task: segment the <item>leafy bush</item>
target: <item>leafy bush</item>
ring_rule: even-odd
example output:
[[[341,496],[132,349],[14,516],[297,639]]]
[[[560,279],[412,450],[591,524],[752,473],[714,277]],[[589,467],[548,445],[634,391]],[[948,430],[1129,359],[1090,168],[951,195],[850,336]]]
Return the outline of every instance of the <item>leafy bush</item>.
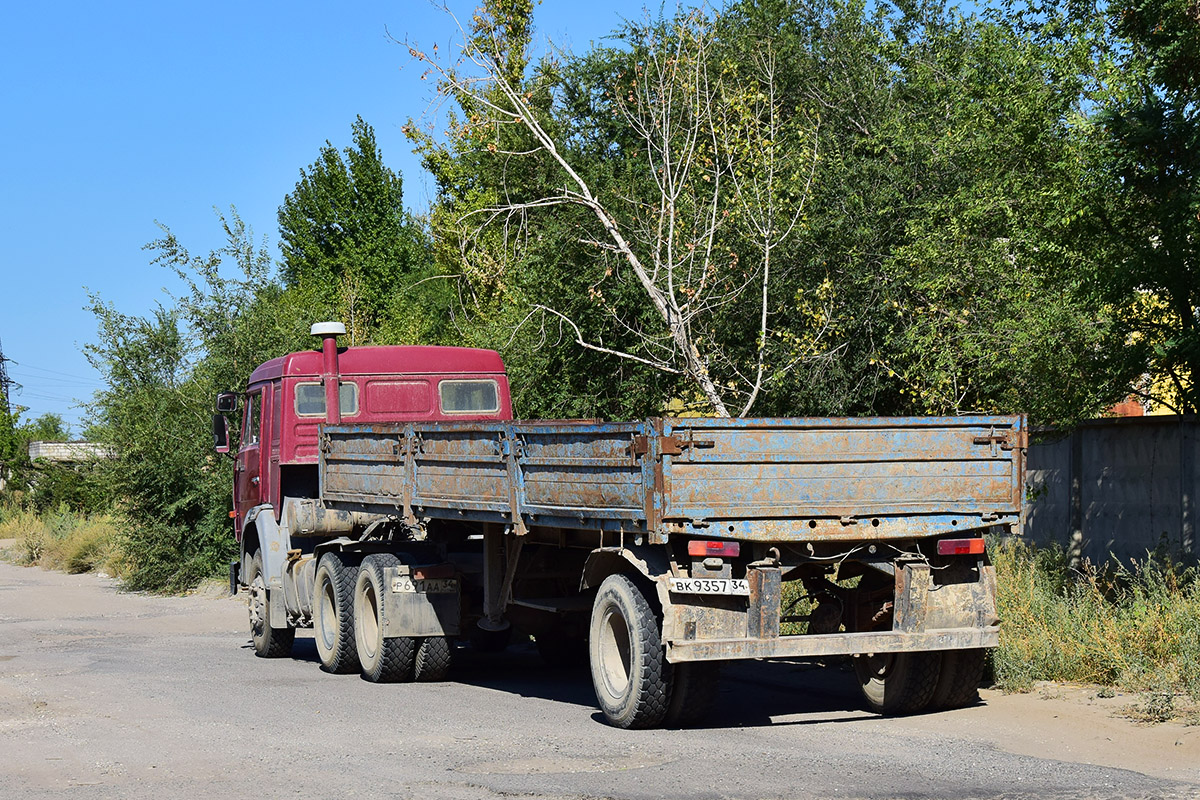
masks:
[[[65,505],[73,511],[83,513],[95,512],[109,508],[111,504],[105,472],[101,464],[94,460],[75,464],[59,464],[37,460],[26,469],[30,477],[29,502],[40,512],[50,511]]]

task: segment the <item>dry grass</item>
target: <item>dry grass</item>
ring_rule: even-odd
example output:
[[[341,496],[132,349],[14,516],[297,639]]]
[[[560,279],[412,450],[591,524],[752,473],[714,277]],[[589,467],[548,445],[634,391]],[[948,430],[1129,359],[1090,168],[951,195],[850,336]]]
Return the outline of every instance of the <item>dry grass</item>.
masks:
[[[1088,564],[1071,569],[1061,548],[1038,549],[1016,539],[993,543],[990,551],[998,573],[1000,614],[1002,621],[1001,647],[994,653],[995,677],[1000,688],[1021,691],[1040,680],[1094,683],[1144,693],[1151,717],[1160,718],[1173,705],[1162,698],[1178,695],[1200,702],[1200,580],[1194,568],[1183,568],[1167,560],[1150,558],[1143,562],[1100,569]]]
[[[76,573],[100,570],[115,572],[118,559],[117,545],[120,523],[116,517],[108,514],[88,516],[79,515],[63,510],[42,516],[23,510],[8,510],[0,521],[0,539],[13,539],[17,542],[15,551],[10,551],[10,555],[16,563]]]

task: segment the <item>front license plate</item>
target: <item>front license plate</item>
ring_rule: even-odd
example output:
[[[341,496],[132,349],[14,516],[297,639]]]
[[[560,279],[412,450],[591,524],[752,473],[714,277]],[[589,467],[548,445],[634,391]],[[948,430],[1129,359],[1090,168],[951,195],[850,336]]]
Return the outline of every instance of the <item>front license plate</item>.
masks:
[[[422,593],[429,594],[452,593],[457,592],[457,580],[449,578],[437,579],[421,579],[415,580],[408,576],[397,576],[392,583],[392,591],[402,593]]]
[[[749,596],[749,590],[748,580],[743,579],[685,578],[677,578],[671,577],[668,582],[670,591],[678,593],[701,594],[732,595]]]

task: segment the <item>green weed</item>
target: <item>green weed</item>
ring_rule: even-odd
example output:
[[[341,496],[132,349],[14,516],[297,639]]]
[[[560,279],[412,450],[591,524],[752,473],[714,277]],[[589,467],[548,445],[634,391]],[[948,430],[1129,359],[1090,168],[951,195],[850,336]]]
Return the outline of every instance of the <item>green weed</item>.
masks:
[[[1101,569],[1087,563],[1073,569],[1061,548],[1037,548],[1014,538],[993,542],[990,551],[998,576],[1001,645],[993,654],[994,675],[1002,689],[1022,691],[1041,680],[1095,683],[1144,693],[1145,716],[1152,720],[1168,712],[1166,698],[1182,692],[1200,701],[1200,581],[1195,568],[1185,568],[1161,558]]]

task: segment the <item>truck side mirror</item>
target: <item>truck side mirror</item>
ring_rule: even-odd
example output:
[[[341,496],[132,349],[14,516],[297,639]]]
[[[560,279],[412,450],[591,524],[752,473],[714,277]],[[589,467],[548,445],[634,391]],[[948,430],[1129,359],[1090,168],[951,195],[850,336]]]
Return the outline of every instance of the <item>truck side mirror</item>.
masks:
[[[226,454],[230,454],[230,443],[228,419],[222,414],[215,414],[213,417],[213,428],[214,448],[217,453]]]
[[[216,400],[216,411],[223,414],[235,412],[238,404],[238,394],[233,392],[222,392],[217,395]]]

